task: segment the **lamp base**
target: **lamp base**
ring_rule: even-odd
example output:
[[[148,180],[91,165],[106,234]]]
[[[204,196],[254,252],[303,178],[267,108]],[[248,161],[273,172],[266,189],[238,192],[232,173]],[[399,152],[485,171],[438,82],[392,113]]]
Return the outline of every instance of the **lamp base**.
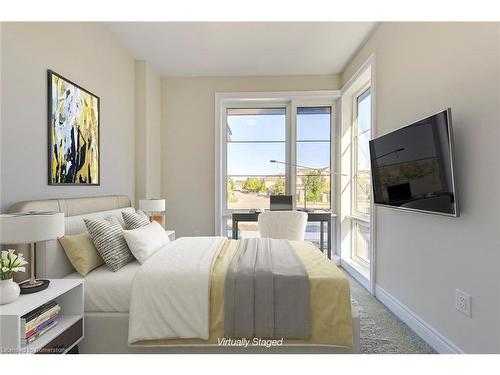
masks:
[[[33,282],[30,282],[30,280],[24,282],[20,284],[19,285],[21,294],[28,294],[35,293],[41,291],[45,289],[49,286],[51,280],[37,279]]]
[[[154,221],[153,220],[157,222],[164,228],[165,228],[165,217],[164,215],[152,214],[150,217],[150,221]]]

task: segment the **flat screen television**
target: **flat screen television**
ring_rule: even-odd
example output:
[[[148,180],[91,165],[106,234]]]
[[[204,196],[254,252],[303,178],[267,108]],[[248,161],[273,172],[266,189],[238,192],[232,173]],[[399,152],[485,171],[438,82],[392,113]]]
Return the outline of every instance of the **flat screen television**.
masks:
[[[453,148],[451,110],[448,109],[374,139],[370,141],[370,154],[374,204],[403,209],[454,216],[459,216],[459,211],[455,187],[453,164]]]

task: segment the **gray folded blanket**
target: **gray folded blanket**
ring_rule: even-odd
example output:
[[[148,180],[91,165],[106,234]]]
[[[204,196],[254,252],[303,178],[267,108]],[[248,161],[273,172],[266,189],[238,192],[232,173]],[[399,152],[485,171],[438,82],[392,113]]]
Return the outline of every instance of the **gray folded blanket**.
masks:
[[[310,299],[309,280],[307,272],[288,240],[260,238],[241,239],[238,248],[229,266],[225,279],[224,308],[224,329],[225,337],[246,337],[300,339],[310,339]]]

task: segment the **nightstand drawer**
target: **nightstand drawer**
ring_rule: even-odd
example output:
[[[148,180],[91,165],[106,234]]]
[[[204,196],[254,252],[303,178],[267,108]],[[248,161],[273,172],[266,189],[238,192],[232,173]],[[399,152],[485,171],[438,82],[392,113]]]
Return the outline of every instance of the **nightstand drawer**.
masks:
[[[53,340],[36,352],[36,354],[59,354],[63,353],[74,344],[77,340],[81,338],[83,334],[83,319],[80,319]]]

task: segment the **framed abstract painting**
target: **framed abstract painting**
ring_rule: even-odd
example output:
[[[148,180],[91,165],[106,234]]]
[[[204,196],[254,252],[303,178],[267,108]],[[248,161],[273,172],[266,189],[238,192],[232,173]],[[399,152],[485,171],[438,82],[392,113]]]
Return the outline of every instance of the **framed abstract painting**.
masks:
[[[48,138],[49,146],[48,181],[49,185],[100,185],[100,101],[99,97],[49,69],[48,72]]]

